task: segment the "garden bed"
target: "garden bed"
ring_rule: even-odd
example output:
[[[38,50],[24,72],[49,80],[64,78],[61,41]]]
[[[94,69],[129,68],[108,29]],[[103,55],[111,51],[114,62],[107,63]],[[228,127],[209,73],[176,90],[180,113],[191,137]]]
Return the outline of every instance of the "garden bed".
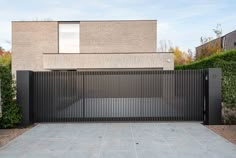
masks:
[[[207,127],[219,135],[223,137],[233,143],[236,144],[236,125],[211,125],[207,126]]]
[[[6,144],[18,136],[22,134],[31,128],[32,127],[28,127],[26,128],[22,128],[6,129],[0,129],[0,147],[4,146]]]

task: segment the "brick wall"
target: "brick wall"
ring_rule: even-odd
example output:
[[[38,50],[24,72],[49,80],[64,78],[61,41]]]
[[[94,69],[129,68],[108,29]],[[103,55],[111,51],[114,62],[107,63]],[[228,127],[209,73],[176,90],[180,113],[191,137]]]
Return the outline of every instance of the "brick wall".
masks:
[[[96,53],[129,52],[156,52],[157,37],[157,25],[155,20],[151,21],[150,19],[146,21],[109,21],[111,22],[104,21],[98,22],[100,21],[90,22],[80,22],[80,49],[81,53]]]
[[[58,26],[57,28],[58,23],[56,22],[13,22],[12,25],[12,71],[14,75],[16,70],[30,70],[39,71],[44,70],[43,65],[43,53],[57,53],[58,51]]]
[[[98,67],[104,65],[104,63],[108,62],[107,67],[115,68],[124,67],[126,64],[129,68],[152,67],[158,67],[162,66],[166,69],[174,69],[174,65],[172,61],[173,57],[172,52],[167,55],[163,55],[156,53],[156,20],[135,20],[133,21],[85,21],[80,22],[80,49],[81,54],[76,54],[76,59],[84,64],[83,66],[77,64],[77,68],[92,67]],[[33,22],[26,22],[12,22],[12,73],[15,74],[16,70],[25,70],[42,71],[49,70],[49,68],[45,66],[45,62],[53,67],[52,63],[55,62],[44,58],[48,53],[52,53],[58,56],[58,22],[41,22],[37,21]],[[69,69],[70,61],[60,58],[60,64],[66,67],[61,66],[61,69]],[[163,61],[168,59],[171,58],[171,62],[160,63]],[[74,61],[72,53],[69,60]],[[85,53],[94,53],[97,55],[90,55]],[[154,58],[150,57],[152,53],[154,53]],[[129,55],[133,53],[137,55]],[[69,53],[65,56],[71,55]],[[119,53],[124,53],[120,55]],[[140,61],[140,64],[137,62]]]

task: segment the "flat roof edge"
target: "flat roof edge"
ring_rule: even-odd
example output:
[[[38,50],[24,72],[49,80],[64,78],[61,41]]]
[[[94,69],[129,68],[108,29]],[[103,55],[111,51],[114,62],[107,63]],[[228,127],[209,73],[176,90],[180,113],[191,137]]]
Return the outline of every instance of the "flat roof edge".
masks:
[[[174,54],[174,52],[112,52],[108,53],[42,53],[44,54],[53,55],[57,54],[58,55],[66,55],[64,54],[69,55],[77,55],[81,54],[79,55],[83,54],[81,55],[87,54],[85,55],[98,54],[104,54],[102,55],[107,54],[107,55],[110,54]]]
[[[144,20],[140,20],[134,19],[132,20],[73,20],[75,21],[71,20],[57,20],[59,21],[53,20],[37,20],[39,21],[34,20],[36,21],[32,20],[31,21],[29,20],[22,20],[16,21],[18,20],[14,21],[11,22],[111,22],[126,21],[158,21],[156,20],[150,19]]]

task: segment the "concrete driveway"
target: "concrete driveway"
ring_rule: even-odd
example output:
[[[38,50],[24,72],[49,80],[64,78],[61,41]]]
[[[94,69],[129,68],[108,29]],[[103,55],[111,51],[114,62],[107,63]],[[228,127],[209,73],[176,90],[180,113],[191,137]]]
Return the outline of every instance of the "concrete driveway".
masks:
[[[0,158],[47,158],[51,157],[60,158],[186,158],[210,158],[235,158],[236,154],[236,146],[198,123],[57,123],[53,124],[39,124],[0,149]]]

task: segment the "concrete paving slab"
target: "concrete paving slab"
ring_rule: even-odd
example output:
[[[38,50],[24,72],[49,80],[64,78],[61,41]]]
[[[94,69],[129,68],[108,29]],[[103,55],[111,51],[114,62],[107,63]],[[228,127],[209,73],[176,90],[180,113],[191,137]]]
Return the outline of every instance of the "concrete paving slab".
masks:
[[[146,158],[160,158],[164,157],[173,158],[200,158],[198,157],[205,158],[235,158],[236,152],[236,146],[199,123],[193,122],[133,122],[127,123],[57,123],[39,124],[33,128],[6,145],[0,148],[0,158],[30,158],[34,157],[55,158],[65,157],[70,158]]]

